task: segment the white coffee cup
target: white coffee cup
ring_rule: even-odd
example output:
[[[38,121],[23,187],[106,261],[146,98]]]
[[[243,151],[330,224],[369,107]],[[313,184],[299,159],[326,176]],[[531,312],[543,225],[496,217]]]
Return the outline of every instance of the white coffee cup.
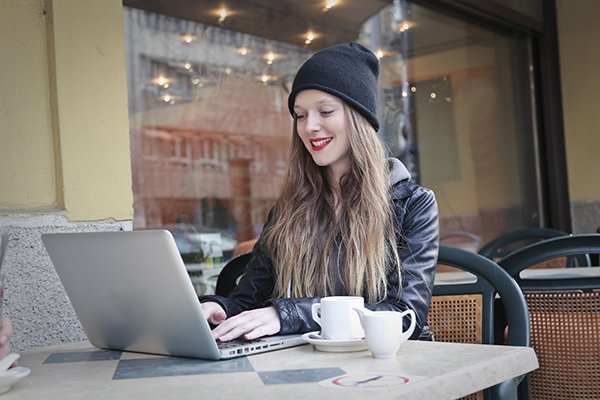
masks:
[[[364,307],[364,301],[363,297],[357,296],[331,296],[321,298],[320,303],[314,303],[312,306],[312,317],[321,327],[321,335],[324,339],[335,340],[343,340],[360,339],[364,337],[364,332],[358,315],[353,309]]]
[[[367,345],[369,350],[375,358],[390,358],[395,356],[400,347],[413,333],[416,325],[416,319],[414,311],[410,309],[402,312],[394,311],[371,311],[365,308],[355,308],[359,316],[364,329]],[[410,314],[411,320],[409,328],[403,332],[403,317]]]

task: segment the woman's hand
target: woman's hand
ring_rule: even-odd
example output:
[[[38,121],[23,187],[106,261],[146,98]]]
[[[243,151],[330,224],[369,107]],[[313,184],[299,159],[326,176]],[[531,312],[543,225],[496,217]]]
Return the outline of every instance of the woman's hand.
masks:
[[[242,336],[247,340],[251,340],[268,335],[276,334],[280,331],[281,327],[279,316],[274,306],[246,311],[223,321],[212,331],[213,337],[221,341],[228,341]]]
[[[202,310],[209,323],[213,325],[217,325],[223,322],[227,317],[225,312],[222,307],[218,304],[214,302],[205,302],[201,304]]]
[[[11,323],[10,319],[5,316],[2,316],[0,322],[0,359],[7,355],[10,351],[10,339],[13,333],[12,323]]]

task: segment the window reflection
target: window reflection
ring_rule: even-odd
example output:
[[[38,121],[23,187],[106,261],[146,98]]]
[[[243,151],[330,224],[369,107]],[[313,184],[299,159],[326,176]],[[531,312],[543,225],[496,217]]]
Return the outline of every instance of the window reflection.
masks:
[[[376,53],[381,62],[379,106],[380,133],[391,154],[405,162],[416,181],[435,190],[439,202],[442,238],[448,243],[476,251],[482,244],[507,230],[539,224],[530,113],[528,109],[528,83],[522,71],[529,67],[518,56],[525,45],[517,36],[507,36],[401,0],[389,2],[367,1],[352,3],[364,8],[361,15],[346,10],[352,21],[346,30],[335,31],[327,19],[343,11],[344,3],[338,2],[329,10],[314,10],[295,1],[294,13],[260,7],[236,16],[234,6],[222,22],[194,22],[126,7],[124,11],[126,36],[134,195],[134,228],[167,227],[176,235],[177,243],[188,264],[221,263],[230,258],[237,243],[256,238],[277,195],[286,165],[292,122],[287,109],[287,96],[293,75],[304,60],[320,47],[356,39]],[[301,15],[310,15],[316,23],[311,32],[300,26]],[[271,13],[278,13],[269,26],[258,24]]]
[[[286,163],[291,129],[291,119],[287,110],[287,88],[296,68],[310,53],[305,49],[201,24],[172,18],[125,7],[130,97],[130,129],[134,182],[134,227],[139,228],[166,227],[172,231],[185,261],[192,263],[204,261],[208,235],[219,234],[223,262],[230,258],[236,244],[256,237],[276,196]]]
[[[475,251],[483,244],[503,232],[519,227],[538,225],[537,200],[533,155],[527,151],[533,138],[530,115],[526,110],[528,94],[526,80],[522,76],[528,65],[518,57],[525,43],[514,36],[504,35],[413,4],[407,1],[397,1],[370,21],[377,34],[377,47],[382,49],[381,67],[382,100],[379,107],[385,121],[381,132],[393,155],[405,161],[415,180],[435,191],[439,203],[442,242]]]

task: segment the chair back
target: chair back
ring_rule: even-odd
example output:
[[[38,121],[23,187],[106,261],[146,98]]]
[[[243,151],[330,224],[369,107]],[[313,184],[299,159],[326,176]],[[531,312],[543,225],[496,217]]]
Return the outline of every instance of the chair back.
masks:
[[[494,344],[494,302],[497,292],[507,309],[511,311],[507,316],[510,327],[507,344],[518,346],[529,346],[529,321],[526,302],[519,287],[511,276],[494,262],[478,254],[447,246],[440,246],[438,263],[456,268],[475,275],[476,280],[462,283],[444,284],[434,284],[433,296],[453,296],[480,295],[481,301],[481,313],[482,325],[481,342],[485,344]],[[439,335],[434,331],[437,341]]]
[[[528,279],[520,275],[522,271],[541,262],[559,257],[600,253],[600,234],[561,237],[530,245],[508,256],[500,261],[500,265],[513,277],[523,290],[529,309],[532,346],[535,350],[541,367],[528,376],[532,399],[585,399],[600,398],[600,273],[586,274],[590,272],[600,271],[600,267],[564,269],[565,275],[561,279],[539,276]],[[575,278],[566,278],[569,272],[573,273],[577,270],[587,273]]]
[[[529,244],[539,241],[569,235],[565,232],[558,230],[547,228],[530,227],[511,231],[503,234],[489,242],[479,249],[478,253],[492,260],[497,260],[502,258],[514,251]]]
[[[526,269],[542,262],[562,257],[577,256],[583,256],[589,259],[589,255],[600,253],[600,234],[587,234],[585,235],[573,235],[554,238],[531,244],[510,254],[503,259],[499,261],[499,265],[511,275],[522,289],[539,289],[541,290],[546,289],[553,290],[557,289],[557,284],[564,287],[568,286],[577,289],[596,289],[600,288],[598,278],[590,278],[568,279],[568,282],[561,281],[559,284],[556,279],[522,279],[520,273]]]
[[[215,290],[215,294],[222,296],[228,296],[237,285],[239,279],[243,274],[246,267],[252,256],[251,251],[237,256],[231,259],[222,269],[218,276]]]
[[[527,306],[522,293],[515,281],[493,261],[478,254],[457,248],[441,245],[437,263],[456,268],[474,275],[474,279],[468,279],[463,282],[446,284],[438,283],[434,284],[432,300],[427,320],[434,333],[435,340],[444,341],[492,344],[500,342],[494,332],[495,310],[495,299],[497,293],[506,309],[511,310],[507,315],[509,327],[507,345],[528,346],[530,342],[529,320]],[[502,398],[507,395],[516,397],[517,387],[522,377],[495,386],[485,392],[485,398]],[[481,397],[479,393],[474,398]]]

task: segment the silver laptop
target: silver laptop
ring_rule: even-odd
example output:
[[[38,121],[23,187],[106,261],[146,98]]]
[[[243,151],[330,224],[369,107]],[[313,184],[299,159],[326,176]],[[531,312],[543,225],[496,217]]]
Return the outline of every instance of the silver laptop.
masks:
[[[172,235],[168,230],[136,230],[130,231],[82,233],[55,233],[42,235],[42,240],[78,317],[90,342],[96,347],[109,349],[216,360],[235,357],[304,344],[301,335],[285,335],[265,337],[255,341],[240,341],[218,343],[214,339]]]

